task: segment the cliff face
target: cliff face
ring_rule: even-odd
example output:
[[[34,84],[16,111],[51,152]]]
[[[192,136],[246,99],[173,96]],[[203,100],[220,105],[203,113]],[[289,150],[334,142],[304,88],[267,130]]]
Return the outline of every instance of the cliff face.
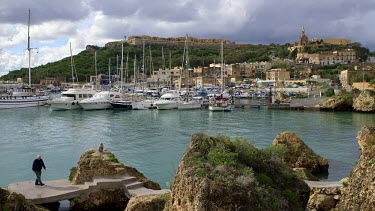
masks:
[[[190,146],[180,162],[178,169],[173,182],[169,210],[199,210],[203,211],[207,210],[304,210],[307,204],[309,193],[309,189],[307,185],[295,175],[289,167],[280,162],[277,150],[269,149],[259,150],[245,140],[238,139],[233,142],[227,137],[212,137],[202,134],[197,134],[193,136]]]
[[[356,210],[367,211],[374,210],[375,206],[375,139],[375,127],[373,126],[371,127],[364,127],[358,132],[357,137],[358,142],[362,151],[360,157],[359,162],[351,173],[347,184],[344,184],[344,188],[342,190],[342,195],[340,201],[336,207],[336,210]]]
[[[28,201],[27,201],[23,195],[15,193],[11,193],[8,191],[4,189],[0,188],[0,210],[18,210],[37,211],[47,211],[47,209],[45,209],[39,206],[32,204]]]
[[[353,109],[356,111],[369,112],[375,112],[375,99],[373,95],[370,91],[364,91],[366,92],[362,92],[358,97],[354,99],[353,105]]]
[[[272,144],[272,145],[276,146],[280,146],[284,147],[285,151],[283,152],[283,156],[284,160],[290,167],[295,168],[306,168],[309,172],[314,173],[328,172],[328,166],[329,168],[328,160],[318,155],[301,140],[292,132],[283,132],[278,134]]]

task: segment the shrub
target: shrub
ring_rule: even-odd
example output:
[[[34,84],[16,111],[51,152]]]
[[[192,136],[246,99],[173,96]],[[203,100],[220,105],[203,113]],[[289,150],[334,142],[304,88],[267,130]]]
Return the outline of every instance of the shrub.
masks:
[[[335,96],[334,89],[330,88],[324,93],[324,96],[329,97]]]
[[[74,176],[75,176],[77,169],[76,167],[72,167],[70,170],[69,179],[68,177],[69,181],[72,181]]]

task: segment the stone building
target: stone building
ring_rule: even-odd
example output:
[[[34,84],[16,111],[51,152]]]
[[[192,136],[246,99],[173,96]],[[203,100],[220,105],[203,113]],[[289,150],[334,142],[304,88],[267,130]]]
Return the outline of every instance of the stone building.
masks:
[[[301,52],[297,53],[297,55],[296,60],[300,62],[300,63],[304,63],[322,65],[344,64],[347,64],[354,63],[357,59],[355,50],[353,49],[344,49],[346,50],[334,51],[326,52],[322,52],[310,54],[305,52]]]
[[[362,70],[363,69],[351,70],[345,70],[341,71],[339,78],[343,88],[350,89],[354,87],[359,89],[361,90],[362,88],[362,84],[365,83],[366,85],[366,81],[364,81],[356,83],[352,83],[352,79],[355,77],[360,78],[362,78],[364,74],[373,78],[375,78],[375,72],[371,69],[365,68]],[[354,86],[354,84],[356,84],[358,85]],[[357,87],[356,86],[360,86],[358,87]]]
[[[281,81],[288,80],[290,79],[290,71],[288,71],[284,68],[280,68],[278,69],[273,69],[266,71],[266,79],[269,80],[273,80],[277,83]]]

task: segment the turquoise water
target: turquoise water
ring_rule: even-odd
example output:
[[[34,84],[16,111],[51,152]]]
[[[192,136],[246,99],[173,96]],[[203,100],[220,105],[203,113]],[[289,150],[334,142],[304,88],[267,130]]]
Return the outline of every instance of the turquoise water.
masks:
[[[148,110],[140,111],[117,111],[113,110],[93,111],[56,111],[52,112],[46,107],[0,110],[0,126],[1,130],[0,147],[1,158],[0,163],[0,187],[5,187],[12,182],[34,180],[34,174],[31,169],[32,162],[37,154],[41,154],[47,167],[47,171],[42,174],[43,180],[64,179],[68,177],[70,168],[76,165],[81,153],[91,148],[96,148],[101,142],[118,157],[119,161],[127,165],[135,167],[147,177],[159,183],[164,187],[166,182],[171,182],[175,171],[184,153],[189,145],[192,134],[203,131],[211,135],[222,133],[234,137],[245,137],[260,147],[270,146],[277,133],[284,131],[292,131],[317,153],[329,159],[330,168],[327,180],[338,180],[348,175],[353,168],[359,156],[356,134],[363,125],[375,125],[375,114],[326,112],[306,112],[259,109],[237,109],[232,112],[220,113],[213,113],[206,110],[184,111],[173,110],[169,111]]]

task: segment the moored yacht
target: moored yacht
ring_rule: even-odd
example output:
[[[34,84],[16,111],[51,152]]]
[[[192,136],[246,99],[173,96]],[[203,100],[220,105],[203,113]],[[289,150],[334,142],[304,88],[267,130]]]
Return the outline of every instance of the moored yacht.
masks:
[[[112,101],[116,101],[117,99],[121,99],[121,93],[119,92],[105,91],[101,91],[103,92],[96,93],[93,97],[81,100],[79,103],[85,111],[86,110],[96,110],[111,109],[112,107],[111,103]]]
[[[160,99],[155,102],[155,104],[158,110],[164,110],[177,109],[178,107],[179,98],[180,98],[178,94],[177,93],[169,92],[170,93],[163,94],[160,98]]]
[[[53,99],[50,103],[51,105],[50,107],[52,111],[61,110],[63,110],[82,109],[82,106],[78,102],[84,99],[93,97],[93,95],[98,92],[96,91],[91,89],[77,88],[72,88],[61,93],[61,97]]]
[[[194,98],[181,102],[181,100],[178,104],[178,108],[179,110],[184,109],[198,109],[202,108],[203,102],[203,97],[197,96],[199,97],[192,97]]]

